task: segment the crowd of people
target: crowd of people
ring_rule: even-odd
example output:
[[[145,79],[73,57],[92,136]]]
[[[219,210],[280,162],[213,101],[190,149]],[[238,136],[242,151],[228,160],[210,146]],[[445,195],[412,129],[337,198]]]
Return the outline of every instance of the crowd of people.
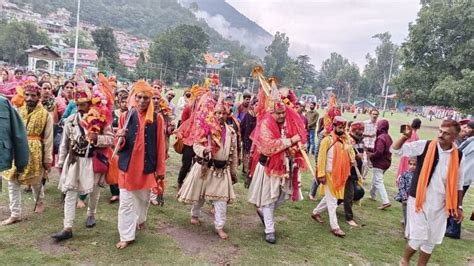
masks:
[[[435,246],[446,236],[460,238],[460,224],[463,219],[462,200],[474,178],[474,120],[442,120],[436,140],[420,140],[418,136],[422,121],[417,118],[401,128],[401,136],[393,140],[388,131],[390,126],[388,120],[378,118],[379,112],[373,108],[368,121],[346,121],[333,94],[323,114],[317,113],[317,104],[299,102],[293,91],[287,88],[278,88],[274,80],[260,79],[261,87],[257,95],[243,93],[243,102],[235,104],[233,96],[203,86],[195,85],[185,90],[175,107],[172,101],[176,94],[158,79],[150,84],[141,79],[129,86],[99,72],[92,80],[78,75],[59,84],[53,83],[48,75],[36,76],[32,74],[25,76],[23,71],[17,70],[12,74],[2,70],[3,82],[0,86],[0,140],[5,150],[0,156],[0,173],[8,183],[11,216],[0,224],[5,226],[22,221],[21,198],[24,186],[32,191],[37,214],[46,211],[44,187],[53,167],[59,170],[59,189],[63,193],[64,215],[63,229],[51,236],[58,241],[72,239],[76,208],[87,207],[86,227],[95,227],[96,213],[102,186],[109,185],[111,194],[110,203],[119,202],[117,226],[120,240],[115,244],[118,249],[126,248],[136,240],[136,231],[145,229],[149,204],[163,206],[163,194],[165,190],[166,162],[171,148],[180,155],[182,164],[176,179],[178,201],[191,205],[190,223],[199,226],[201,211],[206,201],[212,203],[215,231],[222,240],[230,237],[224,229],[227,218],[227,206],[237,199],[233,186],[239,179],[239,166],[249,195],[247,199],[253,206],[264,227],[264,241],[273,244],[277,242],[274,211],[287,200],[298,201],[303,199],[301,176],[303,171],[311,170],[314,175],[308,199],[315,200],[318,189],[322,198],[309,216],[318,223],[325,224],[322,213],[328,211],[330,231],[337,237],[346,237],[339,225],[335,209],[343,204],[346,222],[352,227],[360,227],[351,205],[364,197],[363,183],[372,172],[372,182],[368,198],[375,201],[378,195],[381,202],[379,211],[392,207],[384,182],[384,174],[392,165],[392,153],[401,157],[397,170],[398,194],[393,198],[402,204],[407,247],[400,263],[406,266],[416,250],[420,252],[419,264],[426,264]]]

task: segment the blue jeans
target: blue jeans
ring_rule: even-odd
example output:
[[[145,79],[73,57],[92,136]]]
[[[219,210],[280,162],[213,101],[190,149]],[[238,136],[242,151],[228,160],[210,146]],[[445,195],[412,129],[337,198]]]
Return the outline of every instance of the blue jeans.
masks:
[[[313,129],[309,129],[309,135],[307,147],[308,152],[312,152],[310,153],[315,154],[315,135],[316,133],[314,127]]]

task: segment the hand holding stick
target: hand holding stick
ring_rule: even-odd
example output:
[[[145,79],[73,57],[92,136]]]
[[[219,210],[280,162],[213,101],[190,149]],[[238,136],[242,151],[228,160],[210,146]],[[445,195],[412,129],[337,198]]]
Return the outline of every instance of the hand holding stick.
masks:
[[[111,158],[114,159],[116,156],[120,147],[122,144],[125,138],[124,136],[120,136],[117,143],[115,147]],[[127,114],[127,116],[125,122],[123,126],[123,129],[127,129],[128,127],[129,122],[133,112],[135,112],[135,110],[136,109],[132,108],[131,109]]]

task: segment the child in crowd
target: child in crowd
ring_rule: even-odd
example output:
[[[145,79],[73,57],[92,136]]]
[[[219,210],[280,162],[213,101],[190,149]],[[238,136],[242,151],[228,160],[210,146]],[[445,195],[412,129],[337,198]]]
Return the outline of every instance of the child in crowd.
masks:
[[[407,205],[408,195],[413,174],[416,168],[417,163],[417,159],[415,158],[410,158],[409,161],[409,166],[408,170],[401,174],[399,178],[399,190],[395,197],[394,198],[395,200],[402,203],[403,215],[403,219],[402,223],[404,227],[406,225]]]

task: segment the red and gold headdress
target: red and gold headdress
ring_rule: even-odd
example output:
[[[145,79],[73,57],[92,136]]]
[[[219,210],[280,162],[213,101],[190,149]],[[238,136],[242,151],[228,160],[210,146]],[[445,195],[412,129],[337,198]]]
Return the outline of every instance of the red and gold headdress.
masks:
[[[78,103],[91,102],[92,100],[92,93],[88,87],[84,84],[81,86],[79,86],[74,89],[74,100],[76,103],[77,105]]]
[[[362,131],[365,127],[364,123],[361,121],[354,121],[351,125],[351,132],[354,132],[355,130],[362,129]]]

